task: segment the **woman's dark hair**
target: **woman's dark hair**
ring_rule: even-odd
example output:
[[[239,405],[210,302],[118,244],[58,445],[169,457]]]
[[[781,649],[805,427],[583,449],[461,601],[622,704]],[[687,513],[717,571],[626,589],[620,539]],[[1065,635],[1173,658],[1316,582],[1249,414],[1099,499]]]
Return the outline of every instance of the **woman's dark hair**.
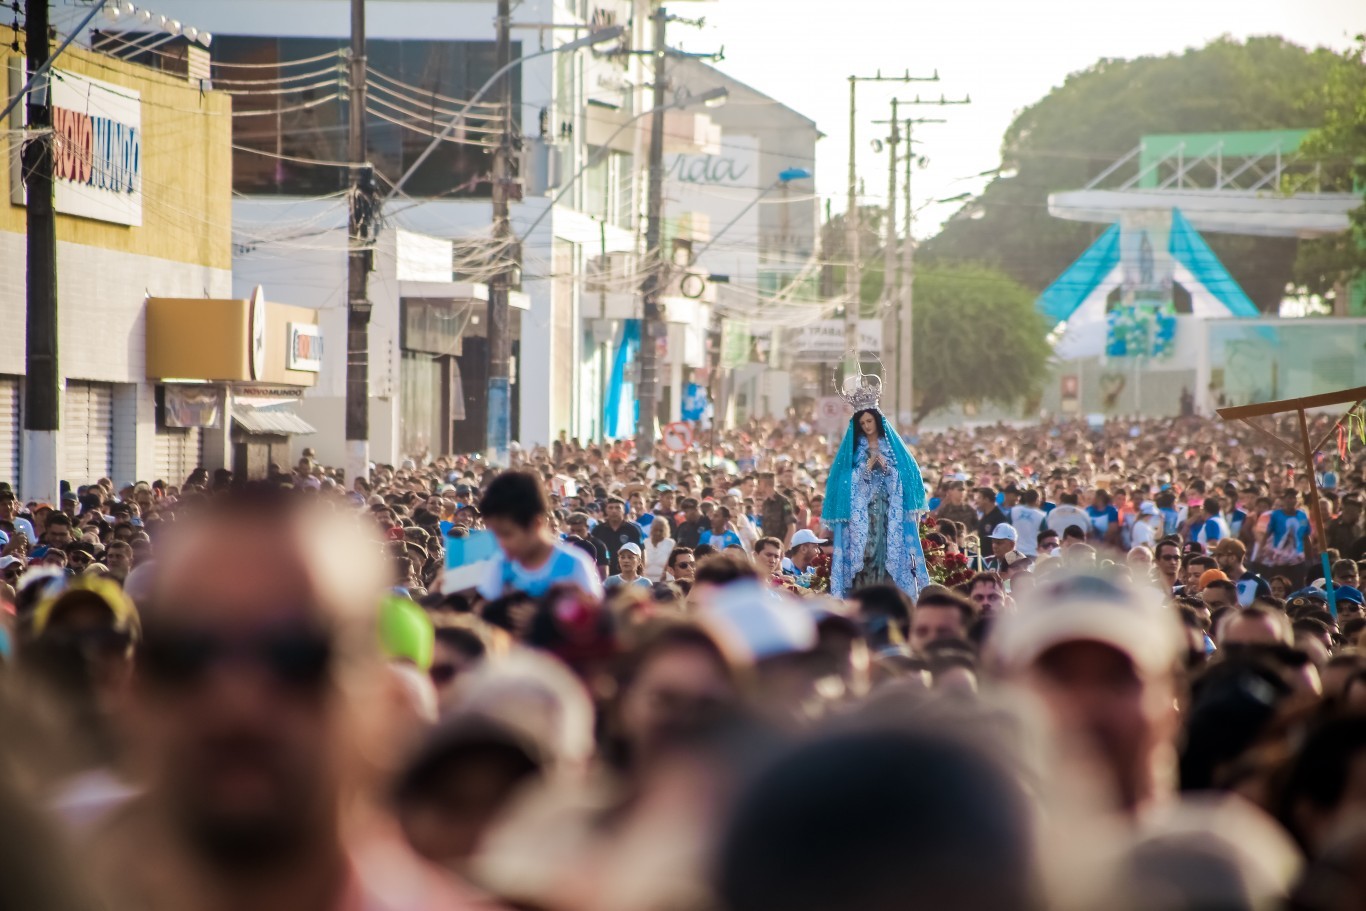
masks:
[[[874,418],[876,423],[877,433],[879,437],[885,437],[885,431],[882,416],[876,409],[869,408],[860,410],[854,414],[851,420],[856,433],[862,434],[860,423],[863,414],[871,414]]]

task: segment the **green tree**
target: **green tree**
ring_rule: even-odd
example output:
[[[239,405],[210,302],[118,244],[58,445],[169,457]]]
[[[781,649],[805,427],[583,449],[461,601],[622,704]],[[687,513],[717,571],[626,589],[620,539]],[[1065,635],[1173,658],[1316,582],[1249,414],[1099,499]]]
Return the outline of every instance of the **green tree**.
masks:
[[[1002,140],[1002,165],[1017,172],[1015,177],[995,180],[923,247],[923,257],[943,261],[980,261],[993,265],[1037,293],[1062,273],[1107,226],[1059,220],[1047,212],[1049,193],[1080,188],[1132,150],[1145,134],[1308,128],[1324,123],[1327,107],[1321,90],[1342,59],[1327,49],[1307,50],[1278,38],[1264,36],[1242,43],[1226,37],[1182,54],[1129,60],[1101,60],[1020,113]],[[1254,302],[1265,311],[1275,310],[1293,278],[1296,240],[1210,234],[1206,238]]]
[[[1321,127],[1313,132],[1302,145],[1301,152],[1321,167],[1321,188],[1325,191],[1366,193],[1366,35],[1358,35],[1355,48],[1337,62],[1321,90],[1320,99],[1325,109]],[[1295,266],[1296,281],[1310,293],[1320,295],[1332,303],[1348,283],[1355,280],[1360,288],[1366,284],[1366,201],[1351,213],[1352,230],[1346,234],[1302,242]]]
[[[938,264],[917,268],[914,283],[914,377],[917,396],[915,411],[917,420],[952,404],[991,402],[1008,405],[1036,395],[1046,375],[1050,349],[1046,340],[1047,326],[1034,307],[1034,293],[1000,271],[980,264]]]

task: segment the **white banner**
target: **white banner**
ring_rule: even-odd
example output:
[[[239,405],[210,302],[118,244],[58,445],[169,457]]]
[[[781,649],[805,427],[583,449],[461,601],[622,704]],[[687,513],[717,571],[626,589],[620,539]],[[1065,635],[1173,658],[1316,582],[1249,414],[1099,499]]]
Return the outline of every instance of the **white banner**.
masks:
[[[58,212],[101,221],[134,226],[142,225],[142,142],[140,93],[136,90],[58,69],[51,78],[55,143],[55,207]],[[26,191],[21,180],[18,139],[11,141],[11,201],[23,205]],[[9,73],[10,95],[17,94],[25,79],[24,62],[15,57]],[[23,118],[23,104],[14,111],[17,118]]]
[[[839,360],[847,351],[845,323],[840,320],[822,320],[795,330],[791,346],[796,361],[804,362],[833,362]],[[859,348],[861,354],[880,354],[882,350],[882,320],[862,319],[859,323]]]

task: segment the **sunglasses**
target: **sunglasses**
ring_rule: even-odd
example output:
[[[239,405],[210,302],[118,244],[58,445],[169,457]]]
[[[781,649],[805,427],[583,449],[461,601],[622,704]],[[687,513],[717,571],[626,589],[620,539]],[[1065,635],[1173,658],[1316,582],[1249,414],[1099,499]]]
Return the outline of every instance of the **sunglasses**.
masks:
[[[675,564],[675,568],[683,570],[690,569],[695,565],[692,561],[688,562],[680,562]]]
[[[227,637],[204,631],[178,630],[148,630],[138,653],[138,667],[148,681],[164,687],[183,687],[201,684],[210,672],[223,665],[248,665],[267,672],[280,686],[300,690],[317,690],[328,680],[333,662],[333,644],[330,636],[321,630],[302,626],[271,629],[244,636]]]

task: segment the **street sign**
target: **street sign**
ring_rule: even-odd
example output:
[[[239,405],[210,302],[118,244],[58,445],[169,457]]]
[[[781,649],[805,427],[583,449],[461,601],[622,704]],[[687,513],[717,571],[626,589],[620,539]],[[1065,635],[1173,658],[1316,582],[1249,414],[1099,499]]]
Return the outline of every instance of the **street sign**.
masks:
[[[669,451],[679,453],[687,451],[692,445],[692,430],[690,425],[684,422],[674,422],[665,426],[663,430],[663,444]]]
[[[818,427],[822,433],[828,436],[840,433],[844,430],[846,424],[852,415],[852,411],[848,404],[841,398],[837,396],[830,396],[817,399],[817,411],[816,418]]]

